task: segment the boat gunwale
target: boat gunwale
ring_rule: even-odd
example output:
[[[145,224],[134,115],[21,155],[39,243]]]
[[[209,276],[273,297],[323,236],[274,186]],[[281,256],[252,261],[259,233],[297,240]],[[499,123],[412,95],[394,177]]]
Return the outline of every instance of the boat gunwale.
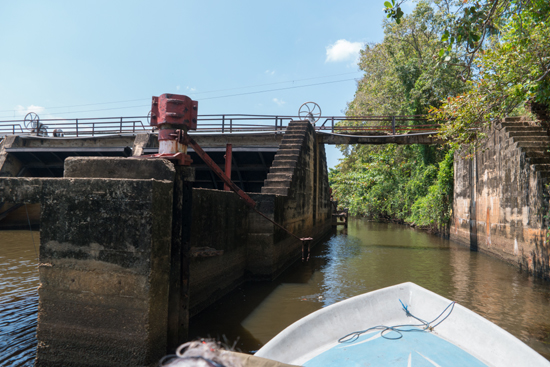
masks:
[[[384,320],[380,322],[374,322],[369,326],[384,325],[388,326],[411,323],[411,319],[406,317],[404,312],[389,312],[380,307],[392,297],[391,302],[395,302],[396,293],[404,303],[413,306],[410,312],[421,318],[431,320],[441,312],[451,301],[410,281],[352,297],[316,311],[295,322],[273,338],[258,351],[256,355],[292,364],[301,364],[338,344],[337,339],[347,334],[364,328],[364,323],[358,322],[352,325],[341,314],[345,312],[357,315],[369,310],[377,310],[384,315],[375,315],[376,320]],[[489,366],[515,366],[519,365],[540,366],[550,366],[550,362],[513,335],[469,309],[456,303],[453,312],[454,317],[450,317],[433,330],[435,335],[457,346]],[[344,325],[336,337],[330,332],[331,328],[326,328],[331,325]],[[302,352],[309,349],[307,353]]]

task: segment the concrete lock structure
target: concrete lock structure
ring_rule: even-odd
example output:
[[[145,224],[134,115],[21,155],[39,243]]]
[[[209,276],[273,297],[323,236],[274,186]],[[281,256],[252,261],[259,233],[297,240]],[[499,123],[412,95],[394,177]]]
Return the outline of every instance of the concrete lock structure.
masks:
[[[37,366],[151,366],[186,339],[189,319],[246,281],[274,279],[298,259],[307,257],[307,246],[299,239],[312,238],[313,245],[331,231],[332,215],[324,144],[439,143],[428,132],[396,134],[400,127],[393,122],[391,134],[343,130],[344,134],[329,134],[307,121],[291,121],[284,130],[276,124],[273,132],[215,134],[194,132],[197,103],[183,96],[165,95],[156,98],[157,108],[152,120],[163,134],[160,143],[155,132],[98,136],[56,137],[7,135],[0,143],[0,228],[28,228],[28,220],[41,231]],[[506,119],[490,136],[473,160],[463,160],[458,152],[455,158],[455,184],[451,238],[479,251],[485,251],[546,278],[550,273],[548,245],[546,241],[547,184],[550,177],[547,127],[516,119]],[[239,194],[223,190],[225,184]]]
[[[550,252],[546,234],[548,230],[548,185],[550,178],[550,155],[547,150],[550,143],[547,125],[518,118],[507,118],[489,131],[487,139],[471,159],[464,159],[461,153],[455,154],[453,218],[451,229],[451,239],[469,246],[472,250],[485,252],[502,259],[542,278],[550,278]]]
[[[290,122],[285,136],[237,136],[198,141],[216,156],[218,147],[233,144],[233,156],[241,163],[240,180],[246,188],[247,168],[258,169],[258,164],[247,163],[246,159],[261,158],[267,180],[262,185],[250,184],[254,192],[245,193],[255,204],[254,209],[235,193],[221,190],[221,184],[214,189],[195,187],[196,172],[204,172],[203,167],[180,165],[199,158],[171,157],[136,159],[118,145],[113,150],[124,152],[128,157],[67,157],[62,161],[63,177],[13,177],[9,172],[21,171],[33,143],[47,144],[48,138],[22,140],[17,137],[5,139],[14,149],[7,155],[5,144],[1,149],[8,164],[0,168],[0,201],[7,205],[22,205],[18,210],[33,207],[39,211],[40,243],[40,276],[36,366],[155,366],[158,360],[186,340],[189,316],[199,312],[246,280],[272,280],[302,256],[303,244],[292,235],[319,240],[331,230],[331,212],[325,153],[309,121]],[[159,145],[154,134],[141,134],[132,141],[125,137],[117,138],[136,156],[153,154]],[[81,138],[77,140],[67,140],[68,148],[82,151],[86,142],[101,146],[100,139]],[[158,154],[187,154],[177,145],[178,151],[167,151]],[[180,143],[183,133],[169,132]],[[255,147],[246,151],[239,150],[242,145]],[[32,143],[19,146],[24,140]],[[111,145],[117,139],[110,137]],[[60,169],[53,165],[47,169]]]

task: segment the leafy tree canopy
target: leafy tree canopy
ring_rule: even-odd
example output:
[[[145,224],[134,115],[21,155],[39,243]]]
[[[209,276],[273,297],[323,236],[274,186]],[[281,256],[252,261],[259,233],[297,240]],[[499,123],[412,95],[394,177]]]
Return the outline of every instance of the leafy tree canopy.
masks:
[[[464,92],[457,95],[447,95],[442,104],[433,104],[433,120],[446,122],[440,136],[456,147],[474,141],[476,137],[483,137],[483,131],[505,116],[519,113],[526,102],[547,109],[550,103],[550,2],[546,0],[465,0],[459,1],[439,0],[433,2],[442,10],[445,29],[439,40],[445,44],[438,52],[438,60],[440,67],[445,68],[451,66],[459,68],[455,77],[465,83]],[[397,21],[401,12],[397,11],[405,0],[397,3],[385,4],[389,17]]]
[[[441,66],[438,53],[446,44],[441,38],[446,28],[445,11],[428,1],[419,1],[411,14],[400,17],[399,22],[388,21],[384,23],[384,40],[380,43],[366,45],[362,51],[359,66],[364,73],[358,84],[354,99],[348,105],[346,113],[350,116],[381,115],[416,115],[428,113],[430,106],[440,106],[443,99],[465,93],[467,86],[455,76],[460,72],[460,66],[452,65]],[[452,152],[433,146],[418,146],[386,145],[382,146],[357,145],[341,147],[345,157],[338,167],[330,172],[330,179],[335,195],[343,205],[350,208],[351,213],[414,223],[421,226],[427,226],[438,231],[448,224],[452,191]],[[442,161],[446,162],[443,177],[441,165]],[[354,122],[358,124],[369,124],[369,122]]]

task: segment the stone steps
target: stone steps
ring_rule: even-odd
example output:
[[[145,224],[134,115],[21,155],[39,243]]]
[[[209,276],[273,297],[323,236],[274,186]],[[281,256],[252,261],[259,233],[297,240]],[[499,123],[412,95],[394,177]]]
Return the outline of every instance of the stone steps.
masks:
[[[535,122],[523,121],[519,118],[507,118],[500,125],[504,127],[508,137],[514,142],[521,151],[525,153],[526,161],[533,166],[543,188],[543,197],[546,199],[550,198],[550,194],[546,188],[550,181],[550,137],[548,134],[548,126],[544,125],[537,125]]]
[[[303,139],[299,137],[291,137],[287,139],[285,138],[284,137],[281,143],[282,144],[288,145],[295,144],[300,145],[303,143]]]
[[[291,147],[287,147],[285,148],[279,149],[275,156],[275,159],[277,159],[277,157],[280,153],[283,154],[287,155],[294,154],[300,154],[301,150],[300,148]]]
[[[297,162],[300,157],[305,137],[309,127],[309,122],[297,122],[291,121],[287,128],[266,179],[262,188],[262,193],[282,195],[287,195],[291,185],[293,176],[296,168]]]
[[[265,187],[280,187],[290,189],[291,177],[289,181],[289,179],[285,179],[279,180],[269,179],[265,180],[264,188]]]
[[[534,148],[542,150],[546,150],[550,149],[550,143],[547,141],[519,141],[515,143],[521,148]]]
[[[302,144],[303,143],[287,143],[283,141],[279,146],[279,151],[285,150],[289,150],[293,149],[297,150],[301,150]]]
[[[277,156],[278,160],[285,161],[295,161],[298,159],[299,155],[297,154],[287,154],[281,153]]]
[[[516,136],[512,137],[513,141],[516,142],[545,142],[550,143],[550,138],[549,136],[545,134],[546,135],[540,135],[534,136],[528,135],[530,136]]]
[[[272,167],[285,167],[294,168],[296,165],[296,160],[279,160],[275,159],[273,162]]]
[[[281,180],[288,180],[292,178],[293,171],[291,172],[287,172],[271,172],[267,174],[267,179],[270,180],[278,181]]]
[[[517,137],[530,136],[548,136],[548,135],[545,129],[541,128],[534,129],[530,130],[520,129],[512,131],[511,131],[507,128],[506,130],[508,134],[508,136],[513,138]]]
[[[536,165],[539,165],[550,164],[550,155],[547,157],[527,157],[528,163]]]
[[[273,165],[270,169],[270,173],[286,173],[292,175],[294,172],[294,168],[296,167],[273,167]],[[550,163],[550,158],[549,161]],[[269,176],[269,173],[268,174]]]
[[[278,195],[287,196],[288,194],[288,190],[287,188],[273,187],[263,187],[262,189],[262,193],[270,194],[274,194]]]
[[[521,151],[525,152],[527,156],[534,156],[549,155],[550,157],[550,153],[548,153],[548,149],[544,147],[528,146],[524,146],[520,148],[523,150]]]
[[[294,132],[303,132],[307,130],[307,125],[302,126],[298,126],[294,125],[293,126],[289,126],[285,131],[285,136],[287,133]]]

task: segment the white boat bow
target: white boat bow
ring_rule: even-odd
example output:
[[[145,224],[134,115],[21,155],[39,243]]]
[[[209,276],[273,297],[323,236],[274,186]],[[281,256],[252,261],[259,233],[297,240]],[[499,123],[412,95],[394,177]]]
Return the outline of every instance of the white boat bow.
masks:
[[[261,348],[255,355],[285,363],[310,367],[339,366],[402,366],[406,367],[427,366],[509,366],[550,367],[550,362],[517,338],[493,323],[466,308],[415,284],[408,282],[360,295],[337,303],[312,313],[286,328]],[[416,325],[417,332],[402,331],[401,335],[392,330],[375,329],[347,339],[347,343],[338,341],[343,337],[358,331],[363,331],[381,325],[391,326],[404,325]],[[434,320],[427,327],[417,320]],[[399,330],[408,330],[414,328],[407,326]],[[411,314],[404,311],[405,306]]]

